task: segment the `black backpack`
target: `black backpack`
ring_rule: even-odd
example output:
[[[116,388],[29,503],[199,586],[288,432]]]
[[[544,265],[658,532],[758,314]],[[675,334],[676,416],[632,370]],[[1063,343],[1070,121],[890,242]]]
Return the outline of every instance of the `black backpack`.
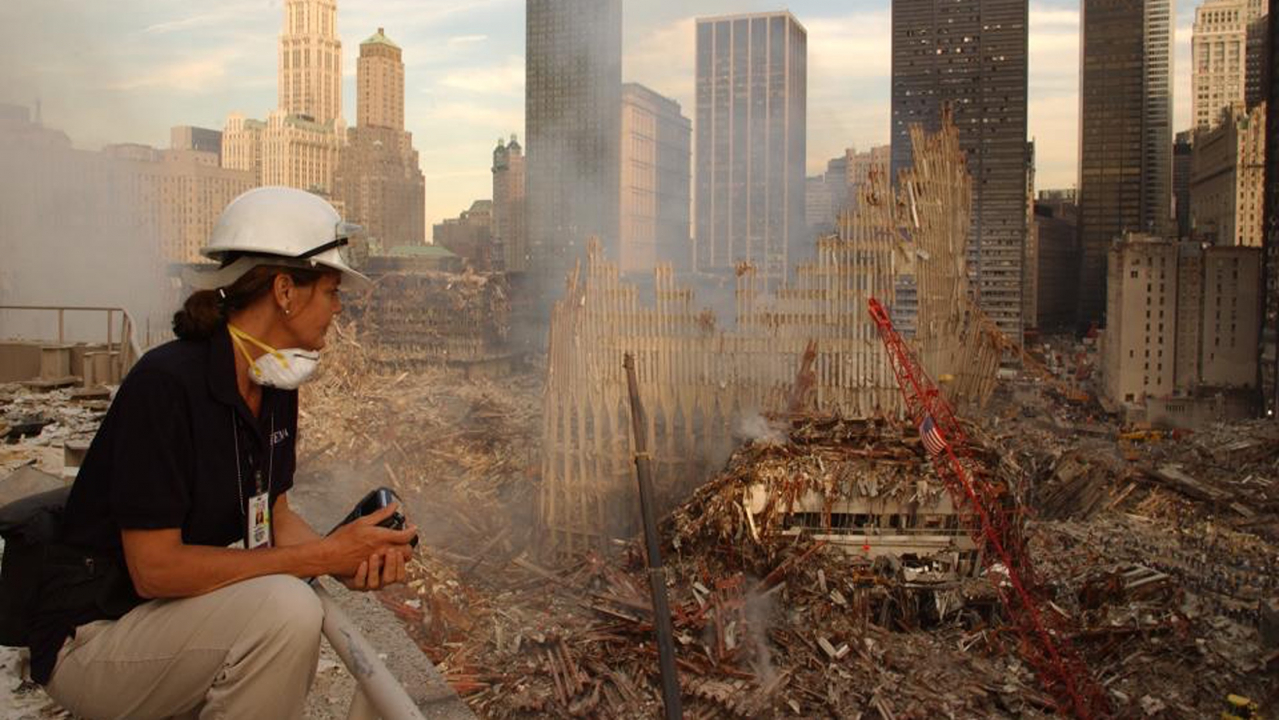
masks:
[[[0,508],[0,535],[4,540],[3,558],[0,562],[0,646],[28,646],[29,634],[40,593],[41,580],[54,545],[61,539],[62,513],[71,490],[69,486],[25,497]]]

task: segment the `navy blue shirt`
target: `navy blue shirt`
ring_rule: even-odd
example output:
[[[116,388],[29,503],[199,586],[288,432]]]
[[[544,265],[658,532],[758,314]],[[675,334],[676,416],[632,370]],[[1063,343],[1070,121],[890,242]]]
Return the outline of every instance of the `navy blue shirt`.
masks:
[[[269,487],[271,503],[293,485],[297,428],[297,392],[263,388],[260,412],[255,418],[237,389],[232,344],[224,328],[206,341],[173,340],[146,353],[127,375],[92,442],[75,481],[64,514],[64,544],[89,555],[114,558],[124,568],[121,529],[180,529],[183,543],[224,547],[244,538],[248,498]],[[58,651],[77,625],[108,618],[97,606],[38,614],[32,630],[32,676],[40,683],[49,681]],[[132,606],[143,603],[134,590]]]

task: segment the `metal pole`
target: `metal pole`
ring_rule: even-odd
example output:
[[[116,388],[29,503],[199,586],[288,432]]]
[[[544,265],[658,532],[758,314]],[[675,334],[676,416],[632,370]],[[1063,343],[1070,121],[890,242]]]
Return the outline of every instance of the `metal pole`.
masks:
[[[64,309],[59,308],[57,312],[58,320],[58,344],[60,345],[65,344],[64,336]]]
[[[353,695],[351,704],[348,710],[347,720],[380,720],[376,709],[361,688],[357,686]]]
[[[674,654],[673,633],[666,589],[666,576],[663,568],[653,505],[651,473],[651,459],[647,451],[646,422],[643,408],[639,398],[634,359],[630,353],[625,353],[623,365],[626,371],[635,441],[635,460],[649,571],[649,578],[657,639],[665,716],[669,720],[682,719],[681,697]]]
[[[352,704],[353,711],[359,706],[370,703],[383,720],[425,720],[420,710],[399,682],[390,672],[379,658],[377,652],[319,582],[311,582],[312,587],[321,601],[324,610],[323,631],[328,640],[359,685],[359,692],[366,696],[366,702],[356,699]]]

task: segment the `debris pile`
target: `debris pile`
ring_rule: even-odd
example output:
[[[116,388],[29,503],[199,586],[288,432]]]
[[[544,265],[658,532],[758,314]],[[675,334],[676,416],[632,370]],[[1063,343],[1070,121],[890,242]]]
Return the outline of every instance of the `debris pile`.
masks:
[[[838,420],[804,424],[785,442],[755,441],[735,455],[725,470],[661,523],[685,708],[702,716],[830,715],[858,708],[884,717],[967,716],[1043,711],[1051,705],[991,617],[996,600],[980,579],[929,572],[926,557],[909,564],[788,531],[808,491],[832,501],[867,490],[889,496],[937,492],[916,435],[894,422]],[[650,602],[641,547],[631,542],[613,560],[590,554],[556,573],[519,556],[501,573],[472,574],[431,557],[414,566],[415,580],[396,600],[416,637],[481,715],[499,717],[535,714],[627,717],[656,714],[660,705]],[[761,486],[771,499],[760,514],[746,509],[746,497]]]
[[[324,504],[316,513],[339,519],[361,495],[382,484],[393,488],[407,503],[424,539],[441,553],[462,552],[499,536],[521,548],[530,541],[534,487],[529,470],[536,465],[535,440],[540,383],[532,374],[516,374],[497,381],[464,378],[458,371],[440,367],[424,367],[411,371],[390,371],[375,359],[382,351],[370,349],[355,323],[338,321],[332,327],[318,378],[301,389],[298,457],[299,491]]]
[[[365,336],[377,343],[378,352],[374,356],[379,364],[400,367],[430,364],[478,362],[509,354],[507,340],[510,330],[510,312],[506,280],[503,274],[451,273],[436,271],[386,273],[378,278],[376,291],[351,301],[351,313],[361,324]]]
[[[662,521],[661,526],[685,710],[695,717],[840,716],[882,717],[1048,717],[1055,711],[1030,668],[1019,659],[1017,638],[999,617],[999,604],[986,578],[940,573],[928,557],[876,557],[811,533],[795,533],[808,492],[815,492],[831,507],[872,485],[886,497],[911,496],[936,484],[915,433],[888,421],[807,421],[798,423],[784,440],[757,440],[738,450],[723,471]],[[1062,499],[1064,519],[1029,523],[1030,548],[1054,610],[1067,619],[1074,641],[1121,716],[1204,717],[1217,713],[1228,692],[1264,699],[1271,690],[1267,674],[1279,655],[1258,633],[1260,599],[1275,596],[1279,553],[1266,539],[1203,519],[1179,525],[1205,508],[1155,482],[1118,500],[1128,475],[1112,476],[1109,457],[1092,469],[1087,456],[1058,451],[1045,441],[1037,450],[1007,447],[1000,438],[975,432],[984,471],[999,482],[1051,472],[1089,477],[1108,500],[1077,516]],[[590,554],[557,569],[542,567],[525,554],[480,548],[461,560],[429,550],[412,568],[413,582],[384,598],[476,711],[483,716],[656,716],[661,709],[648,586],[641,544],[631,541],[613,558]],[[771,499],[767,512],[751,513],[750,496],[763,486]]]
[[[0,384],[0,477],[4,477],[19,467],[30,465],[54,474],[60,474],[63,468],[64,446],[68,443],[87,447],[108,407],[110,394],[108,390],[56,389],[43,391],[27,387],[20,383]]]

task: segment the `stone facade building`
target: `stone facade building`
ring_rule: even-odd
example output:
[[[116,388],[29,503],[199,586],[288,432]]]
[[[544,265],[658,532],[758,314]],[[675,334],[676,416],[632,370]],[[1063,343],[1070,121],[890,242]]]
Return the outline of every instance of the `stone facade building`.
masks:
[[[207,242],[218,217],[231,200],[254,186],[251,173],[221,167],[216,153],[187,149],[157,149],[146,145],[120,144],[106,146],[102,153],[115,161],[124,184],[132,188],[138,223],[158,239],[160,259],[166,263],[191,263],[204,261],[199,251]]]
[[[368,241],[384,249],[425,243],[424,177],[420,169],[418,152],[413,148],[412,135],[404,130],[404,67],[400,48],[380,29],[362,43],[357,64],[357,126],[347,131],[347,141],[335,174],[333,195],[344,205],[346,219],[363,226]]]
[[[513,134],[508,143],[500,140],[494,152],[492,168],[493,182],[492,240],[496,254],[495,261],[500,258],[502,263],[499,269],[515,273],[525,273],[529,267],[529,259],[525,218],[526,207],[525,160],[522,148]]]
[[[1108,324],[1102,339],[1102,370],[1105,393],[1112,401],[1130,410],[1144,407],[1153,401],[1161,418],[1175,425],[1199,416],[1193,405],[1204,399],[1224,394],[1244,398],[1249,406],[1257,385],[1257,355],[1259,348],[1261,272],[1259,248],[1205,246],[1199,243],[1170,241],[1147,235],[1130,234],[1110,249],[1108,271]]]
[[[264,122],[233,114],[228,117],[223,136],[222,163],[225,167],[254,172],[256,185],[283,185],[333,195],[334,177],[345,135],[341,95],[341,43],[336,34],[336,0],[287,0],[278,56],[278,107]]]
[[[304,116],[322,125],[332,123],[342,117],[342,64],[341,43],[337,33],[337,13],[336,0],[285,0],[285,17],[278,48],[278,108],[286,115]]]
[[[1213,127],[1196,131],[1192,149],[1189,189],[1192,237],[1217,245],[1261,247],[1264,233],[1264,183],[1266,104],[1262,104],[1245,113],[1233,105],[1223,111],[1223,121]]]
[[[475,200],[468,210],[462,212],[459,217],[446,219],[433,226],[433,244],[445,248],[462,258],[474,269],[484,271],[493,269],[495,255],[491,232],[492,228],[493,204],[491,200]]]
[[[212,129],[190,126],[176,126],[171,128],[170,139],[170,150],[195,150],[212,153],[220,158],[222,146],[222,132]]]
[[[1240,110],[1245,109],[1247,76],[1249,61],[1249,28],[1265,11],[1262,0],[1208,0],[1196,8],[1191,46],[1192,52],[1191,85],[1191,117],[1195,129],[1208,129],[1221,123],[1223,109],[1234,108]]]

